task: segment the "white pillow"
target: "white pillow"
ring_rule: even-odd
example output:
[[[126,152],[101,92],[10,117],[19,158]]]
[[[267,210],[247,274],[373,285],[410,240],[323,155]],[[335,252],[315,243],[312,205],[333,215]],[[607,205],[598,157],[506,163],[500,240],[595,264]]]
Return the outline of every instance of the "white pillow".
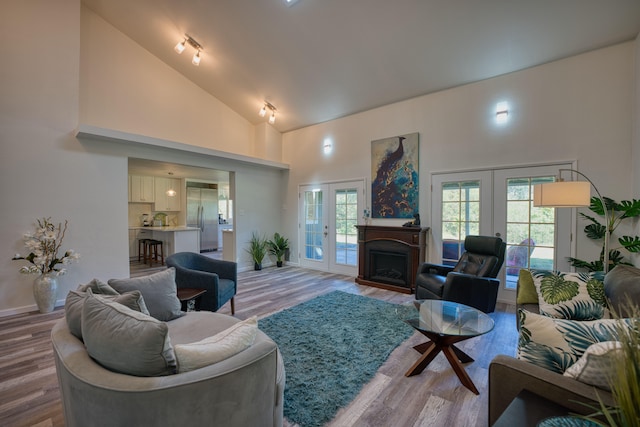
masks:
[[[606,341],[590,345],[581,358],[573,365],[567,369],[563,375],[569,377],[573,378],[581,382],[606,390],[610,391],[610,381],[612,377],[616,357],[623,357],[623,350],[620,342],[616,341]]]
[[[174,349],[178,365],[178,372],[181,373],[197,369],[209,365],[217,363],[239,353],[252,345],[257,334],[257,317],[254,316],[246,320],[237,323],[225,330],[215,335],[194,343],[184,344],[175,344]]]

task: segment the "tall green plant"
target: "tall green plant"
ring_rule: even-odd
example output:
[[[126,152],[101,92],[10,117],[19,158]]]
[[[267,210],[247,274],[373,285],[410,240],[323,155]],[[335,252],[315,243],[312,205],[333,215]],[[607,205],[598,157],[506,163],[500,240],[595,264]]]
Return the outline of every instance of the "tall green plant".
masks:
[[[257,233],[253,231],[251,239],[249,242],[249,247],[245,249],[247,253],[249,253],[254,261],[255,267],[257,270],[261,269],[261,265],[263,260],[266,255],[267,251],[267,242],[266,238],[261,236]]]
[[[620,350],[613,358],[610,375],[609,382],[615,403],[614,407],[609,407],[600,400],[599,408],[587,405],[598,411],[584,417],[591,420],[602,426],[617,427],[640,427],[640,412],[638,412],[638,402],[640,402],[640,309],[629,300],[626,304],[626,310],[632,323],[630,328],[621,322],[616,326],[620,342]],[[618,315],[613,311],[614,318],[620,319]]]
[[[604,239],[606,231],[606,226],[599,221],[601,220],[580,212],[581,217],[590,223],[583,229],[589,239],[602,241],[603,246],[598,260],[592,261],[587,261],[570,257],[568,258],[572,266],[585,269],[591,271],[603,271],[604,247]],[[607,197],[603,197],[609,217],[609,225],[610,241],[615,230],[623,221],[640,216],[640,200],[623,200],[619,203],[612,199]],[[633,265],[625,260],[625,256],[621,251],[621,249],[631,253],[635,253],[640,252],[640,237],[623,235],[616,240],[621,246],[609,248],[609,270],[618,264],[622,264]],[[596,214],[604,218],[605,208],[600,199],[592,196],[589,209]]]
[[[289,249],[289,240],[283,236],[276,232],[273,237],[273,239],[267,241],[267,245],[270,253],[276,256],[277,261],[278,265],[281,265],[287,249]]]

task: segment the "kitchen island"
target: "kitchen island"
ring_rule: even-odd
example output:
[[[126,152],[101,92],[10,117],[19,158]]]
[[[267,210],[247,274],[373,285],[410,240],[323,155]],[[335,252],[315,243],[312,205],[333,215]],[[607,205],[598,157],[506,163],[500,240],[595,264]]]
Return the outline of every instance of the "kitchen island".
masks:
[[[137,241],[141,238],[148,238],[163,241],[164,253],[165,258],[173,253],[182,252],[191,252],[200,253],[200,229],[196,227],[180,226],[149,226],[145,227],[139,226],[129,228],[130,242],[130,248],[135,251],[130,251],[130,258],[137,258]]]

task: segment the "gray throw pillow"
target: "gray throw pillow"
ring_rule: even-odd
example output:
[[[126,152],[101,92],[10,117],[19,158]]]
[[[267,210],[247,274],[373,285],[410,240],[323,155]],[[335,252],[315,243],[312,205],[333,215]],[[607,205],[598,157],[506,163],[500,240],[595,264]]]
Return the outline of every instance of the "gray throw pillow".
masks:
[[[175,269],[172,267],[151,275],[128,279],[109,279],[108,284],[120,293],[136,290],[141,292],[150,315],[155,318],[162,321],[168,321],[180,317],[185,313],[181,311],[181,304],[177,296],[177,287],[175,281]]]
[[[103,282],[98,279],[94,278],[92,281],[87,284],[82,284],[78,286],[77,290],[81,292],[86,292],[89,288],[94,294],[115,295],[120,294],[110,286]]]
[[[85,299],[82,311],[82,328],[85,346],[90,356],[98,363],[108,369],[125,374],[144,377],[169,375],[176,373],[176,360],[173,348],[170,341],[167,324],[142,313],[133,310],[121,304],[111,301],[89,292]]]
[[[620,317],[632,317],[633,313],[629,304],[640,305],[640,269],[635,267],[622,264],[618,264],[604,276],[604,284],[605,294],[609,301],[610,305],[610,309]]]
[[[96,293],[92,292],[91,288],[87,288],[87,292],[75,291],[70,291],[67,295],[65,302],[65,317],[70,332],[79,339],[82,340],[82,331],[81,324],[82,310],[85,299],[89,292]],[[122,294],[108,295],[101,295],[102,297],[124,305],[136,311],[149,315],[149,314],[140,291],[133,291]]]

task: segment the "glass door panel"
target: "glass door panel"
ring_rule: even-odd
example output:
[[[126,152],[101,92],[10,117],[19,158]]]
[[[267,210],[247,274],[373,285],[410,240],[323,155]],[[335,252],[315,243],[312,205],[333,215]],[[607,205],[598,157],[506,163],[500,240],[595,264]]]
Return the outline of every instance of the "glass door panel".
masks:
[[[325,254],[326,250],[326,238],[328,234],[328,226],[325,213],[327,210],[325,194],[327,190],[325,186],[301,187],[301,237],[300,246],[301,250],[300,259],[301,265],[313,268],[326,269],[328,265],[327,259]]]
[[[507,250],[505,259],[507,287],[512,287],[517,280],[520,268],[553,269],[555,254],[555,209],[537,207],[533,206],[533,187],[537,184],[554,181],[554,177],[521,177],[507,179],[506,210],[507,208],[506,233]]]
[[[327,271],[350,275],[357,276],[357,225],[364,207],[364,180],[339,183],[335,183],[312,186],[304,186],[300,188],[300,246],[301,250],[300,259],[301,266]]]
[[[492,234],[491,208],[492,194],[492,175],[490,171],[443,174],[436,174],[432,176],[432,212],[433,224],[432,231],[436,255],[431,250],[431,256],[435,256],[445,265],[455,265],[464,249],[464,239],[468,235]]]
[[[442,184],[442,263],[448,265],[455,265],[464,250],[463,243],[466,236],[479,234],[480,222],[480,181],[464,181],[446,182]]]
[[[500,234],[507,244],[503,273],[503,285],[498,298],[506,298],[509,293],[515,293],[520,268],[557,269],[568,272],[569,266],[566,260],[571,254],[572,210],[536,207],[533,204],[533,189],[536,184],[554,181],[559,168],[572,166],[569,163],[564,165],[544,166],[495,170],[494,175],[494,193],[496,197],[494,213],[494,230]],[[515,294],[508,297],[515,299]]]
[[[498,297],[499,301],[515,302],[515,288],[520,268],[554,269],[568,272],[570,267],[566,257],[571,256],[571,237],[575,224],[572,220],[572,209],[537,208],[533,206],[533,185],[552,181],[560,168],[570,168],[571,163],[550,166],[514,168],[483,171],[432,175],[432,226],[435,254],[431,251],[430,256],[433,261],[454,265],[463,249],[464,237],[471,234],[500,236],[507,244],[504,266],[499,276],[502,285]]]
[[[364,209],[364,181],[354,181],[352,182],[330,184],[329,188],[332,198],[329,208],[332,213],[330,225],[330,245],[332,253],[328,271],[357,276],[358,249],[357,244],[357,230],[356,226],[361,216],[360,212]]]

